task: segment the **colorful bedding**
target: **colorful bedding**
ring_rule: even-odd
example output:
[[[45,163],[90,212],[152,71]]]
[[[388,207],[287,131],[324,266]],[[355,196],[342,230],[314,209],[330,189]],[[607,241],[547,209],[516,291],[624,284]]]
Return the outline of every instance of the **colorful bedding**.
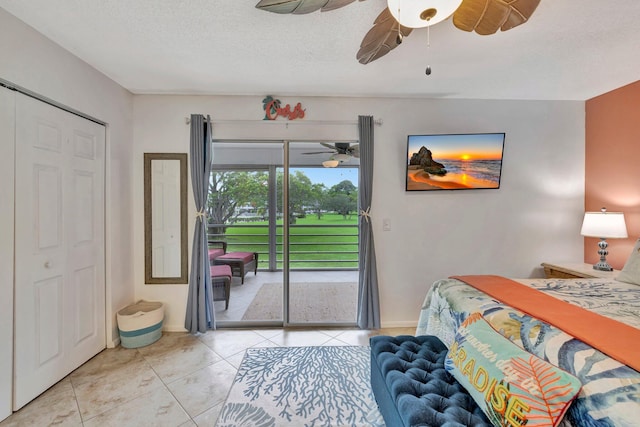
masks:
[[[520,311],[500,303],[491,297],[458,280],[445,278],[434,283],[426,296],[420,316],[416,335],[435,335],[448,345],[453,341],[456,330],[470,313],[480,311],[496,330],[527,351],[578,377],[584,386],[559,426],[567,427],[600,426],[640,426],[640,372],[633,369],[607,356],[549,324],[534,318]],[[516,279],[519,282],[563,300],[640,329],[640,286],[604,279]]]

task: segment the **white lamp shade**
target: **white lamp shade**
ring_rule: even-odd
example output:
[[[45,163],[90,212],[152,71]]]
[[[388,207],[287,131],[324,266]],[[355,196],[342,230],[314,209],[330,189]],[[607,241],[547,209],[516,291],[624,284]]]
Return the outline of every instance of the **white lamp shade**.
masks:
[[[388,8],[393,17],[403,26],[411,28],[418,28],[430,26],[440,22],[446,19],[456,11],[462,2],[462,0],[387,0]],[[431,19],[427,20],[421,18],[421,14],[425,11],[430,9],[434,9],[435,13]]]
[[[581,231],[581,235],[589,237],[608,238],[624,238],[628,237],[624,216],[622,212],[586,212],[584,218]]]
[[[337,160],[327,160],[322,162],[322,165],[327,168],[334,168],[338,166],[339,165],[339,161]]]

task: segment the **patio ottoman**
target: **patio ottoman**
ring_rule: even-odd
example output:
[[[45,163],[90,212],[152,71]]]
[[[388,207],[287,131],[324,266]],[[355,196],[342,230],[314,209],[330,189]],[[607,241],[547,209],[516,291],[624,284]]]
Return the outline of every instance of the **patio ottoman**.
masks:
[[[210,267],[211,282],[213,293],[213,301],[225,301],[225,310],[228,309],[229,303],[232,274],[231,266],[226,265],[214,265]]]
[[[214,260],[214,265],[226,265],[230,266],[234,277],[240,277],[242,285],[244,282],[244,277],[248,271],[253,270],[255,275],[257,273],[258,253],[254,252],[231,252],[224,255],[216,257]]]
[[[387,426],[401,427],[434,426],[461,426],[488,427],[492,426],[482,411],[464,388],[445,370],[444,363],[448,349],[436,336],[414,336],[404,335],[395,337],[389,336],[377,336],[370,338],[371,356],[371,385],[378,406]]]

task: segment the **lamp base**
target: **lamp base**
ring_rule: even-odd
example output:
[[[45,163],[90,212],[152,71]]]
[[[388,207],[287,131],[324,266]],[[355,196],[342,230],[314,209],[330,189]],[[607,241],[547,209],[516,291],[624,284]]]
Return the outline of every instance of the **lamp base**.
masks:
[[[607,250],[608,244],[605,238],[601,238],[600,242],[598,244],[599,248],[598,253],[600,256],[600,260],[597,264],[593,265],[593,269],[603,271],[611,271],[614,269],[606,262],[606,255],[609,255]]]
[[[604,271],[613,271],[613,269],[606,261],[604,262],[598,262],[598,263],[593,265],[593,269],[595,270]]]

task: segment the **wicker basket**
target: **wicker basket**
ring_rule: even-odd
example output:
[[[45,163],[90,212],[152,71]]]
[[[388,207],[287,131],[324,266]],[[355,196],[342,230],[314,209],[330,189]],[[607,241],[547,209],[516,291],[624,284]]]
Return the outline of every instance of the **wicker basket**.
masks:
[[[126,307],[117,313],[117,320],[121,344],[124,348],[135,348],[145,346],[151,344],[159,339],[162,334],[162,325],[164,317],[164,307],[162,303],[141,300],[134,304]]]

